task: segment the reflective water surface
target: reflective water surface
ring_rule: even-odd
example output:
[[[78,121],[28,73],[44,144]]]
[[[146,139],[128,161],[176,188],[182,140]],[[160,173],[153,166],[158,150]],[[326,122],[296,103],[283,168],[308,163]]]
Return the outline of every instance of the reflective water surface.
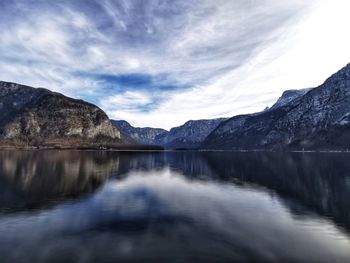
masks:
[[[132,152],[63,151],[0,151],[0,262],[121,262],[130,261],[153,262],[214,262],[231,261],[262,262],[350,262],[350,154],[332,153],[278,153],[186,152],[140,153]]]

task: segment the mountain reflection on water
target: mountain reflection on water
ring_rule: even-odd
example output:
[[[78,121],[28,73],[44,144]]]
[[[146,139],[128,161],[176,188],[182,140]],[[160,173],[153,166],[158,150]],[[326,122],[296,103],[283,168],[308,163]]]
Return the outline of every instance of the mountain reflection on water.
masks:
[[[0,262],[70,262],[149,261],[179,262],[196,260],[202,262],[224,261],[307,262],[349,262],[350,258],[350,155],[337,153],[274,153],[252,152],[243,153],[223,152],[170,152],[158,153],[74,151],[0,151]]]

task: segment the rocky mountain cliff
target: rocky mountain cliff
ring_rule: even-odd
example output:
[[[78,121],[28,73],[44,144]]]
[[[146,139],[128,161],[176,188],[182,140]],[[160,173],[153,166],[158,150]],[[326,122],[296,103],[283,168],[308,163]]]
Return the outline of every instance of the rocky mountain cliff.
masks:
[[[207,149],[284,149],[307,150],[311,149],[338,150],[343,150],[350,149],[350,64],[333,75],[320,86],[316,88],[295,93],[289,91],[284,94],[274,106],[267,110],[256,114],[235,116],[219,125],[206,139],[202,144],[200,148]],[[290,97],[291,93],[295,94]]]
[[[170,131],[154,128],[135,128],[125,121],[112,121],[113,124],[119,129],[127,136],[135,140],[140,143],[152,145],[159,145],[167,149],[188,148],[197,148],[201,143],[208,135],[212,131],[223,121],[227,119],[221,118],[217,119],[201,120],[191,120],[180,126],[172,128]]]
[[[151,127],[140,128],[131,126],[127,121],[123,120],[111,120],[112,124],[116,127],[124,134],[128,137],[141,144],[150,145],[158,145],[156,138],[157,136],[167,132],[166,130],[158,128],[149,128]]]
[[[32,146],[55,147],[85,147],[116,146],[125,144],[127,141],[122,139],[119,130],[113,126],[105,113],[97,107],[84,101],[70,98],[58,93],[52,92],[46,89],[30,87],[13,83],[4,82],[0,82],[0,146],[12,146],[25,147]]]

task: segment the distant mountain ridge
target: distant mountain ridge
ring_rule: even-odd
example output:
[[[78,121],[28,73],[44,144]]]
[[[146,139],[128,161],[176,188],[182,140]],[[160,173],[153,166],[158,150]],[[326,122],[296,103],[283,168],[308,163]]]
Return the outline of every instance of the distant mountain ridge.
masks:
[[[204,141],[201,145],[200,149],[228,149],[232,150],[249,149],[301,150],[345,150],[350,149],[350,64],[349,64],[330,77],[319,87],[307,90],[296,91],[286,91],[276,104],[269,109],[260,113],[236,116],[229,119],[218,126]]]
[[[161,142],[162,147],[173,149],[180,148],[197,148],[212,131],[222,122],[226,120],[225,118],[219,118],[216,119],[191,120],[180,126],[172,128],[168,133],[164,133],[156,137],[156,141]]]
[[[127,121],[123,120],[111,120],[112,124],[120,130],[126,136],[141,144],[152,145],[158,145],[157,142],[156,137],[159,135],[168,132],[164,129],[156,128],[144,127],[146,128],[140,128],[131,126]]]
[[[191,120],[180,126],[172,128],[169,132],[163,129],[155,128],[136,128],[132,126],[127,122],[123,120],[118,121],[112,120],[113,125],[114,125],[123,133],[127,136],[142,144],[158,145],[162,146],[167,149],[188,148],[197,148],[201,143],[209,134],[213,130],[223,121],[227,119],[224,118],[218,118],[220,119],[197,120]]]
[[[81,100],[72,99],[61,94],[41,88],[35,88],[19,84],[0,81],[0,146],[10,146],[27,147],[31,146],[56,147],[80,147],[117,146],[127,144],[127,140],[122,138],[119,130],[113,126],[105,113],[100,109],[94,105]]]

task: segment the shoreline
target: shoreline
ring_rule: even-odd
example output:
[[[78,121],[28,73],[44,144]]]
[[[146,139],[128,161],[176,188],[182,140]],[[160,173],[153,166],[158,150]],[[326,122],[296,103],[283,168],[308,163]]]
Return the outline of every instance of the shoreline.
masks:
[[[158,146],[156,147],[135,147],[137,146],[131,147],[72,147],[38,147],[30,146],[32,147],[10,146],[0,146],[0,151],[94,151],[117,152],[196,152],[200,153],[211,152],[216,152],[239,153],[259,153],[257,152],[266,153],[349,153],[350,155],[350,150],[278,150],[262,149],[240,150],[233,150],[207,149],[165,149]]]

